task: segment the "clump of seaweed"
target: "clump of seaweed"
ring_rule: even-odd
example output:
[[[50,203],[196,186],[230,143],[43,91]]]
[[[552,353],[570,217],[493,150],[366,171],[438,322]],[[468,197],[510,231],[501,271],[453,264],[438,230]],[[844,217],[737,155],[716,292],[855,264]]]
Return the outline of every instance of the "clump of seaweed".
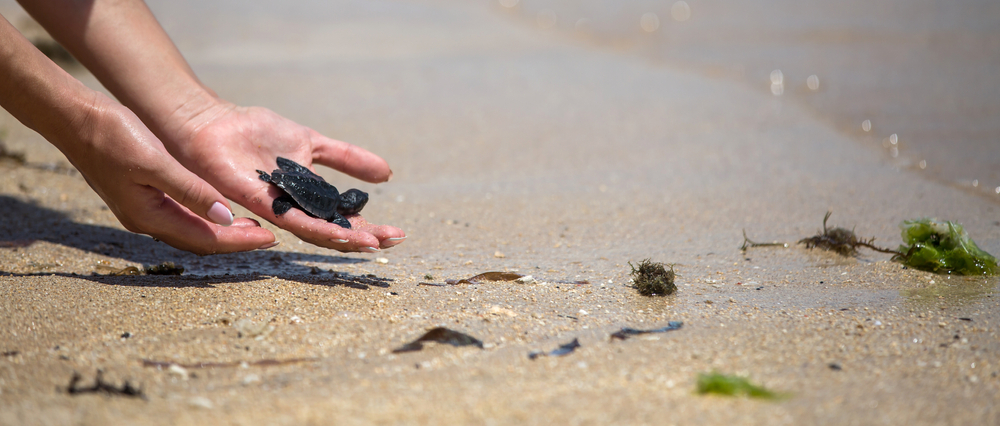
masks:
[[[631,274],[633,281],[633,285],[641,295],[648,296],[673,294],[678,289],[674,283],[676,275],[671,264],[669,271],[663,263],[652,262],[649,258],[638,263],[638,268],[629,262],[629,266],[632,268]]]
[[[700,373],[697,382],[697,392],[700,394],[716,394],[728,396],[745,396],[753,398],[770,399],[777,399],[782,397],[782,395],[758,385],[752,384],[747,378],[734,375],[727,375],[716,372],[710,373]]]
[[[927,218],[912,220],[905,220],[900,224],[903,242],[894,258],[907,266],[922,270],[938,273],[953,273],[965,275],[995,275],[1000,273],[1000,266],[993,256],[979,248],[974,241],[970,238],[961,225],[954,222]]]
[[[843,256],[850,257],[858,254],[857,247],[865,247],[878,252],[894,254],[900,254],[893,250],[878,247],[874,245],[874,237],[866,240],[857,237],[854,231],[845,228],[837,227],[831,229],[827,227],[827,222],[832,213],[829,210],[824,217],[823,222],[823,232],[812,237],[802,239],[798,243],[805,244],[807,248],[817,247],[826,250],[835,252]]]

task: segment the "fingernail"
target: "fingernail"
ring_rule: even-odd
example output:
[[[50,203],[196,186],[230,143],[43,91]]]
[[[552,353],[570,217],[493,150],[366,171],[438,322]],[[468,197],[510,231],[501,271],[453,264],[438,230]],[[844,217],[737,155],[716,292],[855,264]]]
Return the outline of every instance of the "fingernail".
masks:
[[[386,182],[391,181],[391,180],[393,177],[393,173],[391,169],[390,168],[390,172],[388,177],[386,181]]]
[[[366,251],[370,253],[375,253],[381,251],[377,248],[373,247],[365,247],[361,249],[364,251]]]
[[[207,216],[215,223],[219,225],[226,226],[232,225],[234,217],[231,211],[219,202],[215,202],[211,207],[207,213]]]
[[[276,241],[274,241],[263,245],[258,248],[258,250],[263,250],[271,248],[276,246],[280,244],[280,242]]]
[[[331,239],[332,242],[339,243],[346,243],[349,241],[346,239]]]
[[[397,241],[401,241],[406,239],[407,237],[406,236],[402,237],[398,237],[385,239],[388,241],[393,241],[393,242]]]

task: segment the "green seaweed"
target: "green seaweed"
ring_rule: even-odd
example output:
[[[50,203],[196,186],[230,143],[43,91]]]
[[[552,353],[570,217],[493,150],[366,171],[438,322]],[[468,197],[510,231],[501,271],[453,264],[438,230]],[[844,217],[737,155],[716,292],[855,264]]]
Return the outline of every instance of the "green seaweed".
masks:
[[[629,262],[634,285],[640,294],[645,296],[664,295],[668,295],[678,291],[674,281],[676,275],[671,264],[669,271],[665,267],[663,263],[652,262],[649,258],[639,262],[638,269]]]
[[[783,395],[754,384],[750,383],[748,379],[744,377],[733,375],[728,375],[716,372],[710,373],[700,373],[697,382],[697,392],[700,394],[716,394],[728,396],[745,396],[753,398],[768,399],[780,399]]]
[[[912,220],[904,220],[901,225],[903,243],[899,248],[900,255],[893,257],[908,267],[938,273],[969,275],[997,275],[1000,271],[996,258],[979,248],[959,224],[949,221],[942,221],[930,218]]]

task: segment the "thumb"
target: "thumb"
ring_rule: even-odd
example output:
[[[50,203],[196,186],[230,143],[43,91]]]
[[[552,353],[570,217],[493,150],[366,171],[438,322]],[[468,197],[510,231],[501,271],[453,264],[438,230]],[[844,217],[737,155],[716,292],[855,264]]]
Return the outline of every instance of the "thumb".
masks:
[[[228,226],[233,224],[234,217],[228,201],[222,194],[204,180],[182,166],[172,158],[168,156],[168,160],[161,163],[161,169],[150,174],[146,184],[156,188],[167,194],[171,198],[197,215],[219,225]]]

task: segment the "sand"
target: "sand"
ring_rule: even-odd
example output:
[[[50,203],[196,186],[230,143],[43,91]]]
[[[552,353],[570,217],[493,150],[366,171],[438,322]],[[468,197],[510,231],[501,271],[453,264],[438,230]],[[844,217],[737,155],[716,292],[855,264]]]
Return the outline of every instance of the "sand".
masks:
[[[404,244],[376,255],[342,254],[299,243],[293,235],[275,229],[280,246],[252,253],[196,257],[125,230],[59,153],[5,114],[0,118],[8,149],[26,153],[27,165],[0,160],[0,352],[0,424],[938,424],[1000,424],[998,278],[949,277],[908,269],[875,252],[847,258],[793,244],[819,231],[824,213],[832,209],[831,225],[845,226],[890,248],[899,243],[899,221],[933,215],[961,222],[984,250],[1000,254],[1000,202],[984,193],[930,178],[822,118],[808,103],[561,32],[545,30],[493,2],[472,4],[446,1],[357,1],[291,7],[257,5],[233,11],[184,3],[150,4],[205,83],[236,103],[266,106],[331,136],[357,143],[387,158],[396,175],[392,182],[374,187],[322,170],[330,181],[371,191],[366,218],[402,227],[410,236]],[[742,375],[788,396],[776,401],[696,395],[697,374],[712,371]],[[642,297],[629,286],[629,263],[645,259],[675,264],[679,291],[670,297]],[[484,348],[431,345],[418,352],[391,352],[439,325],[480,338]],[[99,369],[113,385],[126,381],[143,389],[146,399],[65,392],[75,371],[90,385]],[[109,276],[110,271],[168,261],[186,266],[182,276]],[[534,283],[440,284],[493,270],[532,275]],[[618,341],[609,336],[622,327],[659,328],[683,320],[681,330]],[[529,359],[530,351],[554,349],[575,339],[582,347],[567,356]],[[755,241],[790,241],[790,247],[740,250],[743,229]],[[84,70],[75,71],[86,84],[99,86]]]

